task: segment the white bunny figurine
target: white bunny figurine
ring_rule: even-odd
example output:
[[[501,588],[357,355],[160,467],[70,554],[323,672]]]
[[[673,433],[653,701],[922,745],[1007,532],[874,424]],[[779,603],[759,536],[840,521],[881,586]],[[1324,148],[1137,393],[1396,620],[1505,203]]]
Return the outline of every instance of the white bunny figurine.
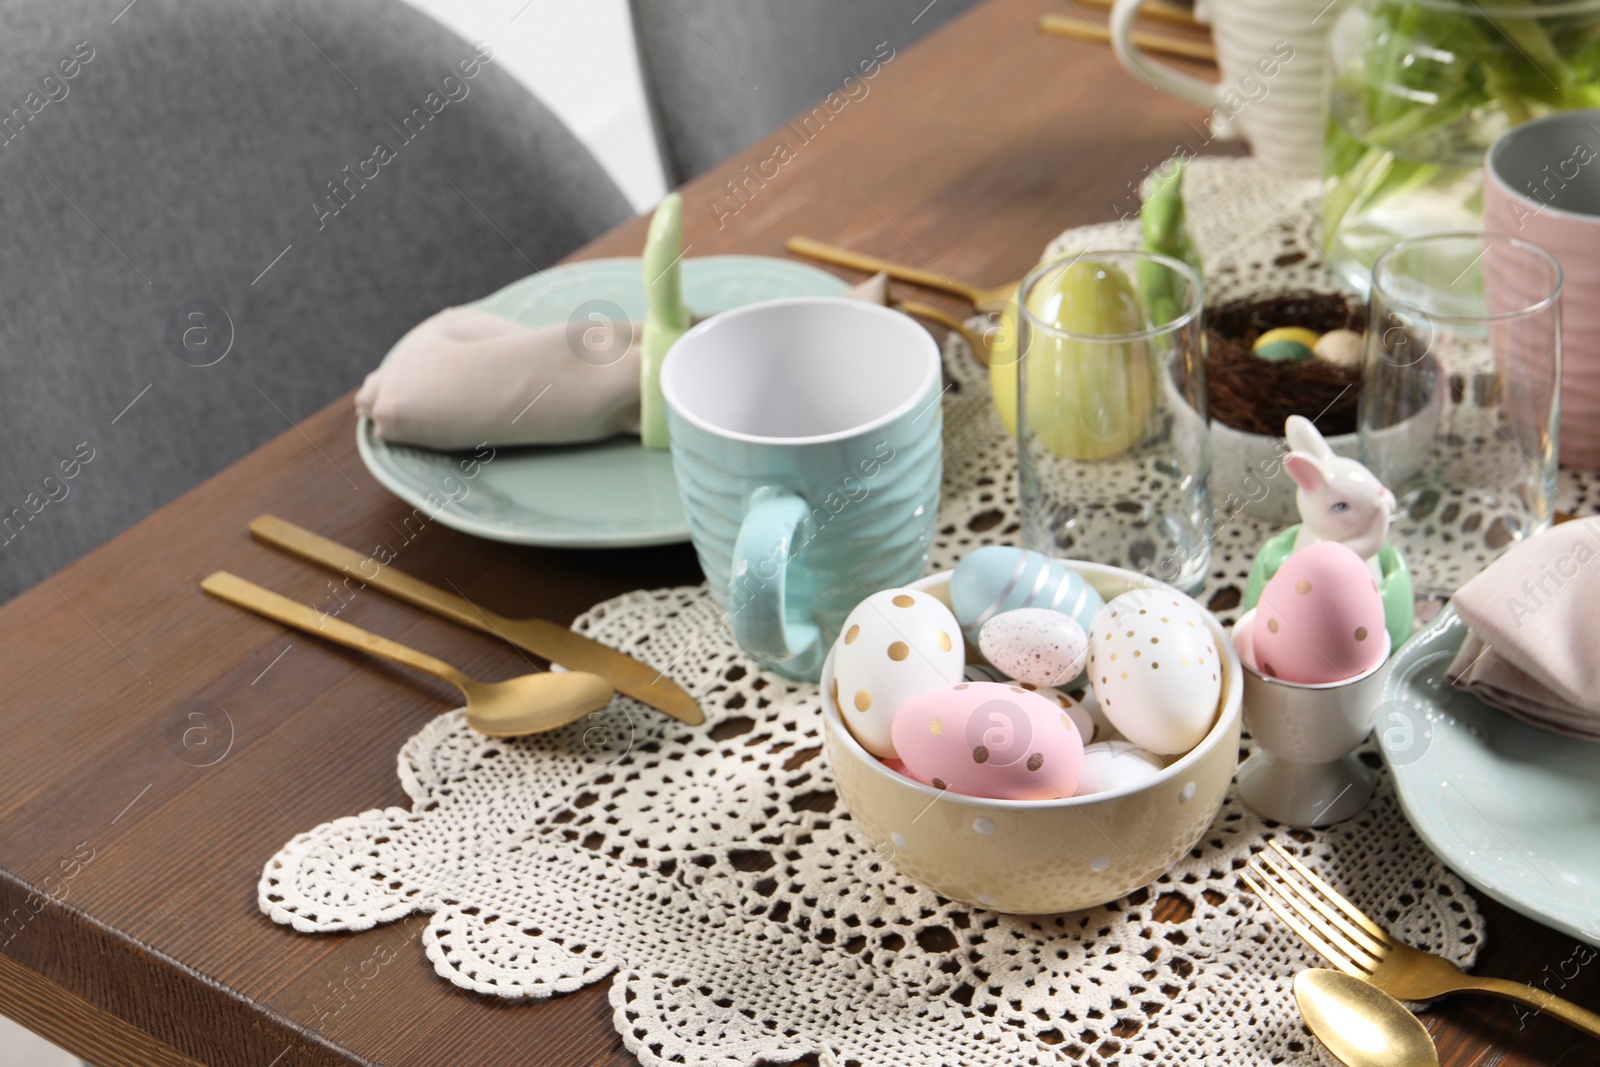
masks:
[[[1298,487],[1297,506],[1302,520],[1293,550],[1326,539],[1343,543],[1367,561],[1376,579],[1383,578],[1378,560],[1396,504],[1393,494],[1361,462],[1336,455],[1313,424],[1303,416],[1293,415],[1286,421],[1286,436],[1292,449],[1283,465]]]

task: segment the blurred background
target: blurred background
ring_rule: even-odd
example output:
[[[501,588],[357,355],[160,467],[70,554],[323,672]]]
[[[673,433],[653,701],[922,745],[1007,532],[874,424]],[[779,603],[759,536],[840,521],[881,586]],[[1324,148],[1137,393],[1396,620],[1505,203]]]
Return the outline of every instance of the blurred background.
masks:
[[[406,0],[471,42],[486,41],[495,49],[495,62],[518,78],[561,118],[607,169],[637,211],[651,207],[666,192],[637,61],[627,0]]]

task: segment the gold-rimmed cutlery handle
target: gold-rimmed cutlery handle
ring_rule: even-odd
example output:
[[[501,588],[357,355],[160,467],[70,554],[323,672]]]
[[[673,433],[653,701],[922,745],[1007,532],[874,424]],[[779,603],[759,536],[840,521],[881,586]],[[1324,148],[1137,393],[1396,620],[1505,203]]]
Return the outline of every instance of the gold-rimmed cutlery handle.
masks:
[[[203,590],[211,595],[285,625],[365,653],[410,667],[444,680],[466,693],[472,681],[455,668],[433,657],[345,622],[227,572],[219,571],[207,576],[201,583]]]
[[[959,334],[965,339],[975,358],[986,366],[989,362],[989,349],[985,337],[980,333],[972,329],[959,317],[950,314],[939,308],[913,301],[904,301],[892,306],[908,315],[935,323]]]
[[[1592,1037],[1600,1039],[1600,1014],[1581,1007],[1538,987],[1505,979],[1474,977],[1462,982],[1459,992],[1477,992],[1510,1000],[1547,1014]]]
[[[393,597],[485,633],[497,634],[498,617],[477,608],[467,600],[377,561],[343,545],[272,515],[261,515],[250,522],[249,529],[253,536],[309,561],[346,574]]]
[[[1138,47],[1151,52],[1157,52],[1205,62],[1216,62],[1215,45],[1171,36],[1134,31],[1131,38]],[[1039,21],[1040,30],[1057,36],[1103,44],[1114,44],[1107,29],[1095,23],[1058,14],[1044,14]]]
[[[1191,10],[1163,0],[1145,0],[1139,11],[1140,16],[1175,25],[1191,27],[1199,25]],[[1088,0],[1094,7],[1111,8],[1114,0]]]
[[[254,537],[313,563],[350,576],[400,600],[508,642],[531,653],[567,667],[604,675],[621,691],[689,725],[701,725],[705,715],[693,698],[665,673],[557,623],[542,619],[511,619],[485,609],[357,551],[269,513],[253,520],[248,527]]]
[[[795,254],[872,274],[883,273],[894,279],[959,296],[975,304],[982,298],[982,293],[976,287],[948,278],[941,274],[859,253],[805,237],[796,236],[789,239],[785,247]]]

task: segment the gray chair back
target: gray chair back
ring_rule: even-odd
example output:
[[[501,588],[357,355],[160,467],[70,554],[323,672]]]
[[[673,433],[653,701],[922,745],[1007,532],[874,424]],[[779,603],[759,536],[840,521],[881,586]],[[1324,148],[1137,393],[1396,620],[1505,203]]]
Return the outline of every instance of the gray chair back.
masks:
[[[9,598],[355,386],[402,333],[435,310],[479,297],[545,266],[627,215],[626,202],[589,154],[495,59],[398,0],[89,0],[0,0],[0,301],[0,601]]]
[[[673,187],[712,167],[839,89],[835,108],[861,101],[870,93],[875,77],[892,77],[892,59],[899,50],[975,4],[977,0],[630,0],[637,50],[667,184]]]

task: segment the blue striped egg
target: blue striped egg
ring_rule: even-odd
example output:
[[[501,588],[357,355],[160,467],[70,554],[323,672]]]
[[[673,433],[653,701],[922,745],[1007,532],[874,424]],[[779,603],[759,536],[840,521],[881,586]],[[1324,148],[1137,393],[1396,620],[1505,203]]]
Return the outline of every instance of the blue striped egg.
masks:
[[[968,553],[955,568],[950,581],[949,594],[953,612],[967,639],[975,645],[982,625],[1001,612],[1027,607],[1055,609],[1077,620],[1086,632],[1091,632],[1095,616],[1105,602],[1088,582],[1064,563],[1036,552],[1009,546],[985,546]]]

